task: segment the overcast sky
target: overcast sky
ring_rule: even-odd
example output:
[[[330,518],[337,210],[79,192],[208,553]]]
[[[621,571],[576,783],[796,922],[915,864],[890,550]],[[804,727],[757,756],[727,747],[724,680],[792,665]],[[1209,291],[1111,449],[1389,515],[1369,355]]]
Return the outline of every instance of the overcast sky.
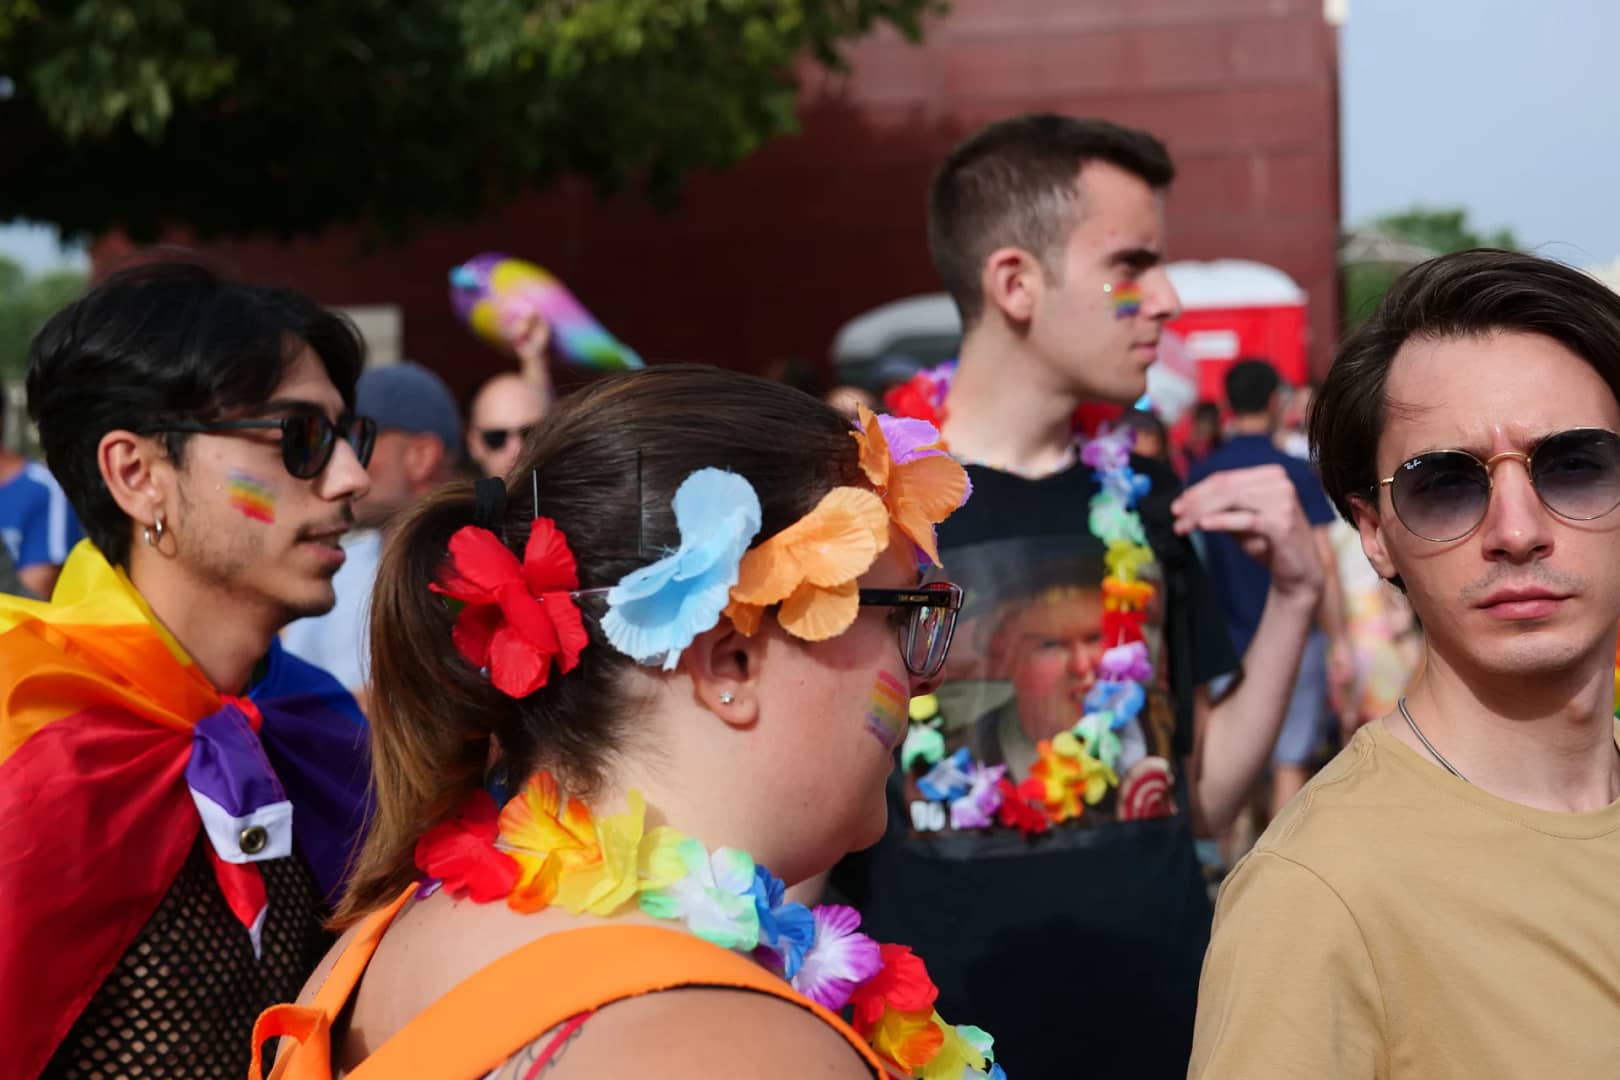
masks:
[[[1512,227],[1522,241],[1546,254],[1582,265],[1620,259],[1620,0],[1348,0],[1341,41],[1344,220],[1348,225],[1420,202],[1438,206],[1462,205],[1483,228]],[[37,269],[59,259],[50,230],[0,228],[0,249]]]
[[[1417,202],[1465,206],[1478,226],[1513,228],[1520,241],[1552,257],[1579,264],[1606,263],[1620,257],[1620,2],[1612,0],[1350,0],[1341,39],[1343,199],[1346,225]]]

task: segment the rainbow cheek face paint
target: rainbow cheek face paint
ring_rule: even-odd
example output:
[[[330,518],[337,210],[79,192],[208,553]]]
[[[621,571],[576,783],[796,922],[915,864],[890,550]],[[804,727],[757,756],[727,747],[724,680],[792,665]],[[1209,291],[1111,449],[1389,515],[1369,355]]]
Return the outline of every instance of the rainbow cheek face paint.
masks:
[[[867,729],[887,750],[892,750],[902,740],[907,722],[909,694],[906,686],[888,672],[881,672],[870,694],[865,720]]]
[[[227,493],[231,505],[246,517],[267,524],[275,522],[275,495],[269,486],[249,473],[231,469],[227,474]]]
[[[1138,286],[1128,281],[1104,285],[1104,291],[1110,298],[1115,318],[1120,319],[1133,317],[1140,313],[1142,302],[1142,293]]]

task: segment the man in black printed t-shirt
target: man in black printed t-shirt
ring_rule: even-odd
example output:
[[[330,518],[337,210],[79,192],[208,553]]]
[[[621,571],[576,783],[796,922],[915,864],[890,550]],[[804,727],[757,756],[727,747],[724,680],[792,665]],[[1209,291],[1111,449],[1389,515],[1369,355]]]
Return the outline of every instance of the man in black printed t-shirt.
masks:
[[[1163,194],[1174,174],[1167,152],[1154,137],[1095,120],[1030,115],[994,124],[958,147],[938,171],[929,198],[929,238],[936,267],[961,311],[965,332],[958,369],[918,381],[892,405],[940,421],[949,449],[969,465],[975,495],[939,532],[945,565],[967,595],[950,664],[936,695],[913,702],[913,725],[890,785],[891,818],[886,838],[833,871],[832,890],[861,907],[867,933],[913,946],[939,985],[941,1014],[971,1017],[995,1036],[997,1057],[1011,1076],[1184,1077],[1197,984],[1211,918],[1192,836],[1224,829],[1267,764],[1322,589],[1322,572],[1287,475],[1277,466],[1225,473],[1183,493],[1162,463],[1077,445],[1073,418],[1083,401],[1134,402],[1143,392],[1162,326],[1180,307],[1164,268]],[[1272,572],[1264,616],[1233,691],[1211,703],[1207,683],[1240,667],[1188,535],[1197,530],[1229,533]]]

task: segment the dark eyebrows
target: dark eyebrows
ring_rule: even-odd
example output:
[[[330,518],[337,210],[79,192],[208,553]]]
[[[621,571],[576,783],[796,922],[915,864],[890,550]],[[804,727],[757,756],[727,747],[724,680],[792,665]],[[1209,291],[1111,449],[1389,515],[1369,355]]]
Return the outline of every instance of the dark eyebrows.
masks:
[[[1160,252],[1144,247],[1136,247],[1122,250],[1111,255],[1108,260],[1111,265],[1117,265],[1136,270],[1147,270],[1162,263],[1163,257]]]
[[[327,415],[325,407],[318,403],[303,399],[270,399],[251,411],[254,416]],[[339,419],[346,415],[347,409],[340,409]]]

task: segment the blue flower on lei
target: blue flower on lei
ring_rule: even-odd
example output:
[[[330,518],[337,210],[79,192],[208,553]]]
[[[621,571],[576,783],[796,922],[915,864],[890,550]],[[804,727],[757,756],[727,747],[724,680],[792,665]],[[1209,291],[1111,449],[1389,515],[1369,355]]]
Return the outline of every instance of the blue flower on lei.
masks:
[[[918,791],[928,800],[950,802],[967,794],[972,787],[972,780],[968,773],[972,763],[970,748],[963,747],[933,766],[918,782]]]
[[[613,647],[644,664],[662,658],[664,670],[674,670],[683,651],[697,635],[716,625],[738,578],[740,561],[761,527],[762,513],[758,496],[745,478],[720,469],[708,468],[691,473],[676,492],[673,506],[681,540],[679,548],[658,561],[627,575],[607,593],[608,610],[600,625]]]
[[[1134,508],[1139,500],[1151,490],[1151,478],[1127,468],[1106,473],[1103,477],[1103,488],[1129,508]]]
[[[769,965],[790,980],[797,974],[803,962],[804,955],[814,944],[816,931],[813,912],[802,903],[784,901],[785,884],[764,867],[756,864],[752,893],[758,916],[759,930],[759,945],[755,955],[763,954]]]
[[[1115,715],[1113,726],[1116,730],[1138,716],[1145,705],[1146,693],[1141,683],[1129,681],[1100,680],[1088,691],[1083,703],[1088,713],[1110,712]]]

